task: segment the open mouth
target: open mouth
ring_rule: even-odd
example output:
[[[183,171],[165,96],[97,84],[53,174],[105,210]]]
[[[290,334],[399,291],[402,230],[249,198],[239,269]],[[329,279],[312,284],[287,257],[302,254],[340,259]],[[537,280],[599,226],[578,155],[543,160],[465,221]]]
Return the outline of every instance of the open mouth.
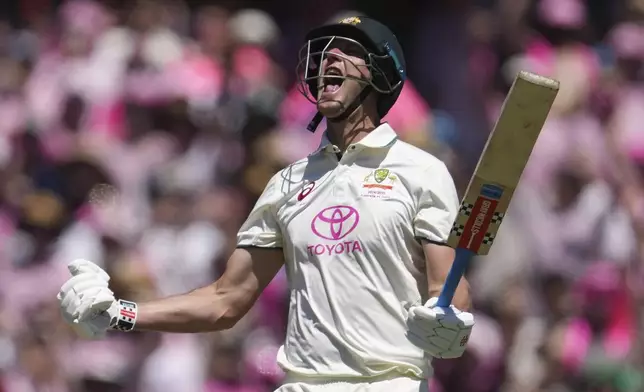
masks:
[[[334,93],[338,91],[342,85],[344,81],[344,77],[341,71],[334,67],[329,67],[326,71],[322,80],[323,93]]]

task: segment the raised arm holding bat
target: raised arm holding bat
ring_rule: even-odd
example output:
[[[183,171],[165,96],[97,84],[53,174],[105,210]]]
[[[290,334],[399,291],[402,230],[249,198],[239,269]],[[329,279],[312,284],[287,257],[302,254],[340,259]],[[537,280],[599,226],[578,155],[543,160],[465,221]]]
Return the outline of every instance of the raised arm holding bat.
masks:
[[[69,268],[73,276],[61,289],[59,297],[64,318],[83,334],[100,339],[107,329],[176,332],[203,332],[229,328],[242,318],[282,266],[287,268],[290,291],[289,321],[286,339],[276,358],[288,377],[278,392],[313,391],[427,391],[427,380],[432,374],[429,358],[456,358],[463,354],[473,326],[468,286],[459,263],[451,272],[456,245],[481,253],[489,246],[514,189],[557,90],[556,82],[523,73],[515,85],[461,208],[453,182],[445,165],[433,156],[399,140],[390,125],[381,121],[398,97],[407,74],[403,54],[397,39],[386,26],[366,17],[353,17],[312,30],[300,52],[299,72],[301,92],[317,105],[318,113],[308,127],[313,132],[324,116],[328,125],[317,151],[277,173],[269,182],[237,236],[238,245],[228,261],[224,275],[213,284],[184,295],[139,304],[114,298],[108,286],[109,276],[88,260],[73,261]]]

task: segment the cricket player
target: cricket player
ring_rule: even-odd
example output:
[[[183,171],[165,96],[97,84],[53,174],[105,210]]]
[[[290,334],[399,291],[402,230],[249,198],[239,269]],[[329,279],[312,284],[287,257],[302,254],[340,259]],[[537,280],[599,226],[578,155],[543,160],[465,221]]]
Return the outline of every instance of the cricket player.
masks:
[[[395,131],[381,120],[393,105],[405,80],[405,64],[401,47],[390,29],[367,17],[353,17],[311,30],[301,51],[299,71],[302,90],[317,106],[318,112],[308,129],[314,129],[324,116],[328,125],[319,148],[307,157],[283,169],[271,179],[238,234],[237,247],[228,260],[225,272],[215,283],[182,295],[139,304],[115,298],[108,286],[109,276],[98,266],[86,260],[75,260],[68,266],[72,276],[62,287],[58,297],[64,318],[81,333],[92,338],[102,338],[107,329],[195,333],[228,329],[244,316],[283,265],[289,278],[290,302],[287,335],[276,359],[288,376],[278,392],[338,391],[412,392],[427,391],[432,358],[454,358],[462,356],[473,325],[467,281],[462,279],[450,308],[436,307],[436,301],[454,258],[455,250],[445,245],[460,205],[453,181],[442,161],[397,139]]]

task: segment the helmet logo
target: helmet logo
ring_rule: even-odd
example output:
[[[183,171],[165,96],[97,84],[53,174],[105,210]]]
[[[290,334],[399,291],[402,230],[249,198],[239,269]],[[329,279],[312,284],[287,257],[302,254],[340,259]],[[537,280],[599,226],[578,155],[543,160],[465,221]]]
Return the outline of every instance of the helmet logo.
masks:
[[[390,56],[394,63],[395,67],[398,72],[400,76],[401,80],[405,80],[406,78],[405,72],[403,67],[395,52],[391,49],[389,42],[385,41],[384,40],[383,46],[388,55]]]
[[[340,24],[345,24],[356,25],[360,23],[361,23],[361,21],[359,17],[348,17],[339,21]]]

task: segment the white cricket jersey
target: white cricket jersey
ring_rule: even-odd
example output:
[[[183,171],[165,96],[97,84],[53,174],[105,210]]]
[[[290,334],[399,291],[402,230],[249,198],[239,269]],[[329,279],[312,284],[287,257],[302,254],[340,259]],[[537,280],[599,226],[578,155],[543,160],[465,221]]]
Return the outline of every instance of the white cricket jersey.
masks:
[[[319,149],[308,157],[283,169],[272,178],[238,234],[238,246],[283,248],[290,288],[289,320],[286,339],[278,354],[278,363],[290,374],[330,377],[366,377],[395,372],[414,377],[430,377],[429,357],[406,339],[406,307],[410,304],[421,304],[428,295],[424,256],[420,238],[445,243],[458,210],[459,203],[453,181],[444,163],[435,157],[398,139],[392,128],[385,122],[357,143],[349,146],[339,161],[337,155],[339,148],[329,143],[325,134]]]

